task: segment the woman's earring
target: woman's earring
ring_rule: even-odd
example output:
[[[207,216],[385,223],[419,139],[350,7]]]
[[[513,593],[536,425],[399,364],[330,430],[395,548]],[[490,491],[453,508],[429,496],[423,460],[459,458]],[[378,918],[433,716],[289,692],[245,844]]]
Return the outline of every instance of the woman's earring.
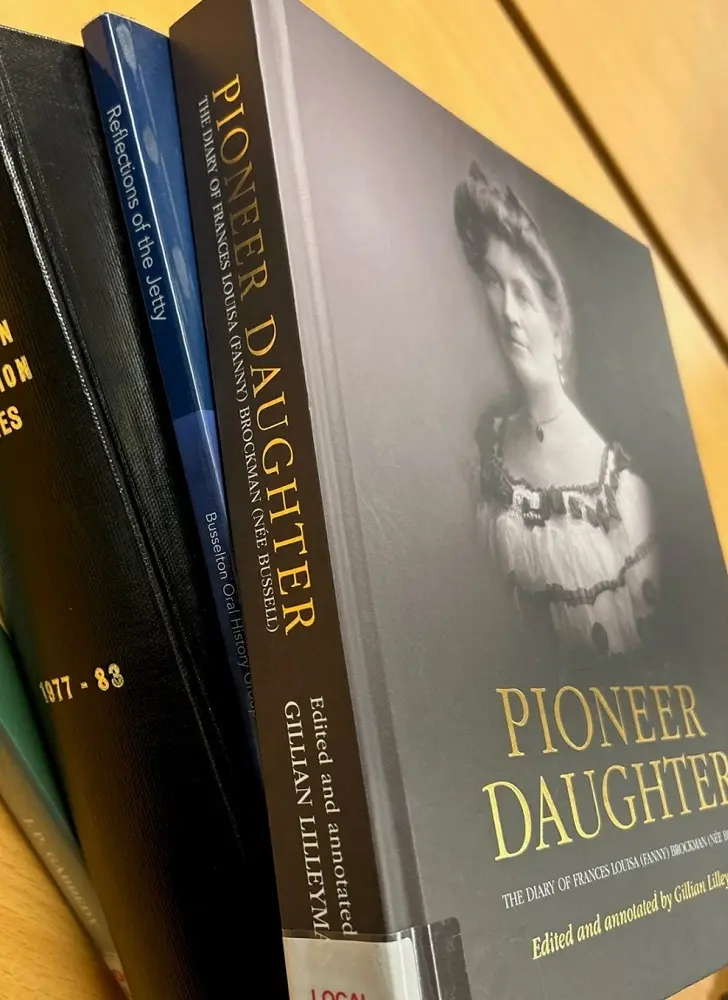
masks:
[[[564,375],[561,357],[557,357],[556,361],[558,373],[561,385],[564,386]]]

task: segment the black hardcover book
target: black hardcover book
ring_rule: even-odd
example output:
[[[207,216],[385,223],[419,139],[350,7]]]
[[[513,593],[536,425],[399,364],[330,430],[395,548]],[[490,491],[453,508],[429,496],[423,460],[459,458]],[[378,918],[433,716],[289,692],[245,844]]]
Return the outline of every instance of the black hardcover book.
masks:
[[[172,428],[125,237],[81,48],[2,28],[0,41],[0,579],[6,624],[20,651],[61,771],[88,867],[106,912],[135,1000],[201,1000],[221,996],[248,974],[265,975],[271,996],[285,996],[276,909],[270,886],[259,787],[237,708]]]
[[[725,963],[728,872],[728,586],[648,251],[454,118],[360,50],[296,0],[203,0],[170,33],[235,548],[238,556],[292,1000],[370,995],[408,1000],[546,997],[663,997]]]

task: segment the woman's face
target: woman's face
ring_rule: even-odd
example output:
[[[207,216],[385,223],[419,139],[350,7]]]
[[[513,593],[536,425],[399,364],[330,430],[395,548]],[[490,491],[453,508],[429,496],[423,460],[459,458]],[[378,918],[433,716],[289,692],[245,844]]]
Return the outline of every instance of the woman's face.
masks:
[[[561,344],[538,283],[520,256],[504,240],[492,239],[484,259],[483,281],[490,306],[496,322],[499,340],[506,359],[518,380],[525,387],[543,385],[560,379],[558,361],[561,351]]]

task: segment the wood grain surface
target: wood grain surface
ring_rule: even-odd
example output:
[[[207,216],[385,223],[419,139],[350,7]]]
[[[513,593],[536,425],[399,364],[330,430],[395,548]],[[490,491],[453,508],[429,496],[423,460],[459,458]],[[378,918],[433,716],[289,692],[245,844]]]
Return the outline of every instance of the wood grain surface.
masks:
[[[5,1000],[113,1000],[120,1000],[122,995],[91,943],[23,835],[4,807],[0,807],[0,999]]]
[[[615,223],[648,243],[644,233],[513,26],[495,0],[400,0],[310,0],[310,5],[355,40],[461,118]],[[85,937],[17,829],[0,807],[0,1000],[112,1000],[118,996]],[[728,439],[728,372],[693,310],[662,263],[657,261],[658,275],[673,342],[724,550],[728,553],[728,472],[724,458]],[[99,0],[0,0],[0,22],[77,42],[82,24],[104,9]],[[706,289],[717,275],[718,263],[708,262],[705,273],[693,250],[716,243],[728,218],[727,205],[703,220],[703,238],[675,240],[676,249]],[[163,30],[189,6],[184,0],[115,0],[114,9]],[[632,91],[645,104],[640,112],[648,120],[655,95],[652,67],[632,42],[625,41]],[[634,0],[553,0],[542,9],[567,8],[578,25],[589,26],[586,9],[602,10],[592,23],[602,27],[613,11],[628,10]],[[692,183],[711,191],[722,178],[720,145],[706,140],[692,161]],[[677,183],[667,169],[654,170],[652,199],[654,214],[675,203]],[[680,1000],[717,1000],[728,987],[728,976],[720,973],[680,994]],[[718,86],[705,78],[696,91],[696,117],[710,96],[700,88]],[[685,74],[688,63],[675,59],[675,72]],[[599,91],[599,81],[584,85],[589,96]],[[690,116],[690,108],[674,107],[675,115]],[[661,71],[670,74],[669,58],[663,58]],[[655,114],[666,114],[663,102],[656,106]],[[613,38],[621,29],[614,14]],[[627,145],[623,131],[613,141]],[[655,18],[654,36],[659,38],[660,24]],[[675,8],[680,0],[664,0]],[[650,0],[654,9],[662,0]]]

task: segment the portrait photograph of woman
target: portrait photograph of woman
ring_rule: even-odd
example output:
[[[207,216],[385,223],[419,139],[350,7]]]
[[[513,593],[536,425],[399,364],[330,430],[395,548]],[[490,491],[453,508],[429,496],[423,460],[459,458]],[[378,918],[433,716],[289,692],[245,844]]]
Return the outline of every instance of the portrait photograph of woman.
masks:
[[[328,417],[346,451],[346,464],[361,543],[348,574],[372,605],[390,695],[399,690],[405,700],[435,684],[441,696],[482,714],[498,684],[529,686],[589,682],[662,683],[676,661],[719,668],[715,645],[728,628],[723,599],[725,572],[661,299],[662,272],[636,230],[628,234],[451,116],[386,76],[358,95],[355,130],[347,101],[324,90],[307,74],[312,112],[304,123],[312,158],[309,181],[315,194],[317,248],[330,277],[325,290],[328,337],[322,355],[327,387],[339,385],[343,416]]]
[[[506,404],[486,410],[477,431],[480,463],[480,494],[477,515],[486,557],[496,560],[511,590],[519,612],[537,626],[547,624],[559,644],[605,655],[631,652],[649,641],[660,592],[659,557],[649,485],[639,476],[621,442],[609,440],[587,418],[575,393],[575,374],[579,359],[579,330],[574,328],[567,286],[537,223],[515,191],[490,178],[474,163],[467,178],[457,187],[454,202],[455,222],[466,260],[483,286],[484,316],[494,331],[510,382]]]

